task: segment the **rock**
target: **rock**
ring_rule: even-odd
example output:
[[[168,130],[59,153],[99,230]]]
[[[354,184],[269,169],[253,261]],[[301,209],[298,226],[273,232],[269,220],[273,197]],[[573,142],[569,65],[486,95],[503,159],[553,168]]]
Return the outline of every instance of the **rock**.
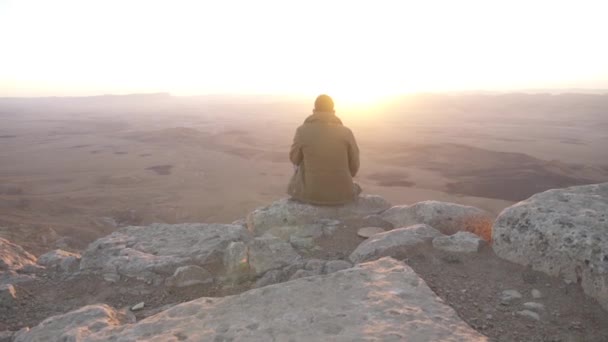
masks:
[[[8,271],[0,272],[0,285],[4,285],[15,284],[35,280],[35,276],[27,274],[23,274],[10,270]],[[28,265],[20,270],[20,272],[25,269],[34,265]],[[41,268],[41,266],[37,266]]]
[[[391,223],[382,218],[382,216],[377,214],[373,214],[364,217],[360,220],[361,224],[365,227],[376,227],[381,228],[385,231],[394,229],[396,227]]]
[[[145,306],[145,303],[143,302],[139,302],[141,303],[135,304],[135,305],[131,307],[131,311],[136,311],[143,310]]]
[[[255,210],[247,216],[247,225],[250,231],[257,236],[261,235],[272,228],[290,226],[294,226],[298,227],[313,224],[332,226],[331,221],[340,220],[345,218],[362,217],[372,214],[377,214],[389,208],[390,204],[381,197],[372,195],[362,195],[354,202],[345,205],[337,206],[318,206],[307,204],[289,199],[283,199],[276,202],[267,207]],[[322,219],[327,219],[331,222],[323,222]]]
[[[81,257],[79,254],[69,252],[58,249],[49,252],[42,255],[38,258],[38,264],[45,267],[50,269],[54,269],[63,272],[73,272],[78,270],[79,268]]]
[[[9,284],[4,284],[6,285],[0,285],[0,308],[5,307],[3,308],[7,308],[12,307],[16,305],[17,294],[15,289],[13,285]]]
[[[386,231],[385,230],[379,227],[363,227],[365,228],[361,228],[357,231],[357,235],[364,238],[368,238],[376,234],[382,233]]]
[[[14,337],[14,342],[55,341],[84,341],[91,337],[91,335],[106,328],[118,326],[126,323],[130,323],[126,315],[106,305],[99,304],[97,305],[91,305],[60,315],[49,317],[36,326],[30,329],[23,329],[16,333]]]
[[[222,224],[153,224],[149,226],[133,226],[122,228],[108,236],[99,239],[90,244],[82,256],[80,269],[94,272],[101,272],[105,279],[115,279],[124,276],[158,284],[164,279],[172,275],[179,266],[196,265],[213,270],[223,270],[224,254],[231,242],[248,241],[250,237],[248,232],[243,226]]]
[[[290,281],[293,280],[305,277],[315,276],[321,274],[314,271],[299,269],[301,270],[296,271],[289,279]]]
[[[294,248],[301,250],[310,250],[315,249],[316,245],[313,238],[311,237],[300,237],[293,235],[294,236],[290,236],[289,241]]]
[[[261,278],[257,280],[254,286],[256,288],[262,287],[282,282],[286,281],[288,279],[285,274],[286,273],[281,270],[273,270],[266,272]]]
[[[538,313],[528,310],[524,310],[516,312],[518,315],[529,318],[539,321],[540,319],[540,317]]]
[[[325,265],[325,261],[318,259],[309,259],[305,264],[304,269],[312,271],[317,274],[322,274]]]
[[[78,244],[78,242],[72,238],[70,237],[64,236],[57,239],[54,244],[55,248],[66,250],[64,249],[75,248]]]
[[[539,290],[535,289],[532,289],[531,292],[531,294],[534,299],[538,299],[542,298],[542,294]]]
[[[184,287],[201,284],[205,284],[213,282],[213,276],[205,269],[199,266],[193,265],[187,266],[182,266],[176,269],[174,273],[171,277],[167,279],[167,285],[173,287]]]
[[[473,207],[453,203],[434,201],[422,201],[409,206],[404,205],[393,207],[381,214],[382,218],[391,223],[396,227],[405,227],[417,224],[426,224],[434,228],[447,235],[451,235],[460,231],[467,231],[475,234],[488,241],[491,239],[493,216],[483,210]]]
[[[324,272],[327,274],[333,273],[339,271],[350,268],[353,266],[350,262],[342,260],[331,260],[326,263],[325,266]]]
[[[541,311],[545,309],[545,307],[543,304],[535,302],[527,302],[522,305],[525,307],[525,308],[538,311],[540,310]]]
[[[13,337],[15,333],[14,331],[4,330],[6,331],[0,331],[0,342],[11,342],[13,341]]]
[[[485,241],[476,235],[472,233],[466,232],[456,232],[458,233],[448,236],[440,236],[433,239],[432,243],[434,248],[450,252],[465,253],[474,253],[478,252],[480,248]]]
[[[26,251],[20,246],[13,243],[3,238],[0,238],[0,271],[14,270],[18,270],[27,265],[36,264],[36,257]]]
[[[487,341],[486,337],[480,334],[459,318],[455,311],[444,303],[411,268],[393,259],[386,258],[327,275],[308,277],[248,291],[237,295],[220,298],[201,298],[174,306],[168,310],[146,318],[136,323],[107,328],[85,337],[87,341],[134,341],[139,340],[162,341],[180,340],[203,341],[352,341],[364,339],[379,341],[395,341],[399,340],[422,341]],[[60,340],[52,336],[46,340]],[[81,326],[90,326],[86,321]]]
[[[521,293],[519,291],[515,290],[505,290],[502,292],[501,301],[508,302],[509,302],[516,299],[521,299],[522,297]]]
[[[586,294],[596,299],[608,311],[608,183],[594,185],[578,186],[562,189],[549,190],[535,195],[504,210],[497,219],[493,228],[493,249],[498,256],[509,261],[528,266],[552,276],[561,276],[566,281],[580,284]]]
[[[255,238],[249,245],[248,259],[251,270],[257,275],[261,275],[266,272],[273,269],[279,269],[293,263],[299,262],[301,258],[289,243],[287,243],[280,239],[270,235],[266,235],[264,236]]]
[[[248,278],[250,274],[250,269],[248,259],[248,248],[243,241],[238,241],[236,242],[232,242],[229,244],[224,257],[224,263],[225,271],[229,278],[233,281],[238,281],[243,280]]]
[[[425,224],[419,224],[404,228],[399,228],[388,232],[377,234],[361,243],[353,252],[349,258],[354,264],[358,263],[378,259],[382,257],[389,256],[397,258],[404,258],[411,252],[420,247],[434,238],[442,235],[439,231]]]

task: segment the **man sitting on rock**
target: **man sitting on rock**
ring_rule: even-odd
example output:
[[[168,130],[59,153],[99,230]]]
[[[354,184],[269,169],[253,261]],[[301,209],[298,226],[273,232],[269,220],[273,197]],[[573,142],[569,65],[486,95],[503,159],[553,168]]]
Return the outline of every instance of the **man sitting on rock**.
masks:
[[[335,115],[334,103],[331,97],[327,95],[319,95],[316,100],[313,112],[297,130],[293,142],[290,152],[290,160],[295,166],[295,172],[288,186],[288,193],[293,199],[308,203],[319,205],[338,205],[354,201],[361,192],[361,188],[352,179],[359,170],[359,150],[352,131],[343,125],[341,120]]]

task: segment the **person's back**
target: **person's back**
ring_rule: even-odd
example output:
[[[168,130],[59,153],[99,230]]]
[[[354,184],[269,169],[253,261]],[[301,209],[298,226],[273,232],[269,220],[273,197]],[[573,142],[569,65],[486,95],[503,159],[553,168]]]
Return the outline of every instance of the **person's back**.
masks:
[[[317,98],[314,111],[297,130],[290,153],[290,159],[297,168],[289,184],[288,193],[295,199],[305,202],[322,205],[336,205],[352,202],[361,191],[358,185],[354,184],[352,179],[359,170],[359,151],[354,137],[350,129],[342,125],[341,120],[335,116],[332,99],[326,95],[322,95]]]

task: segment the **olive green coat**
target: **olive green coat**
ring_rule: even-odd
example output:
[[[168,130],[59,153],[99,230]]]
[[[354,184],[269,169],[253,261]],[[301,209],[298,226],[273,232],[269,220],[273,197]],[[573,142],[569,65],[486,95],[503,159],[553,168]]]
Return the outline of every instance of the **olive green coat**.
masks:
[[[343,125],[341,121],[332,113],[322,113],[316,112],[305,120],[304,124],[297,129],[290,152],[290,160],[297,167],[288,187],[288,194],[297,200],[318,205],[338,205],[353,201],[362,190],[352,181],[359,169],[359,150],[352,131]]]

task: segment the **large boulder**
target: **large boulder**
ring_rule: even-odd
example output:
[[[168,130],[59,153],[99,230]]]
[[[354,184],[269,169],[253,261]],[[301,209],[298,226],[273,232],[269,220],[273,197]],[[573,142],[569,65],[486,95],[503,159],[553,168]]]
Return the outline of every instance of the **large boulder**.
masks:
[[[259,236],[274,228],[281,227],[301,227],[297,230],[307,229],[309,232],[301,236],[312,236],[324,234],[323,225],[335,225],[334,220],[339,220],[351,218],[362,218],[374,214],[378,214],[389,208],[390,204],[380,196],[370,195],[360,195],[356,201],[345,205],[333,206],[320,206],[312,205],[289,199],[282,199],[273,203],[267,207],[258,209],[249,214],[247,218],[247,225],[249,230],[257,236]],[[289,235],[295,233],[286,229]]]
[[[423,201],[408,206],[406,205],[396,206],[389,209],[382,213],[382,218],[391,223],[396,227],[405,227],[416,224],[426,224],[431,226],[445,234],[450,235],[460,231],[467,231],[475,234],[483,238],[488,241],[491,239],[491,231],[494,218],[491,214],[481,209],[475,207],[446,202],[432,201]]]
[[[248,246],[248,261],[250,269],[255,275],[261,275],[270,270],[278,269],[300,262],[302,258],[293,248],[290,244],[280,239],[270,235],[263,235],[265,236],[255,238]]]
[[[16,333],[14,337],[14,342],[32,342],[55,341],[69,341],[74,342],[87,340],[87,337],[106,328],[121,325],[127,323],[131,323],[129,316],[123,313],[117,311],[106,305],[97,304],[99,305],[91,305],[60,315],[49,317],[36,326],[31,329],[23,329]]]
[[[52,269],[63,272],[70,272],[78,270],[81,258],[79,254],[69,252],[62,250],[58,249],[46,253],[42,255],[38,258],[38,264],[47,268]]]
[[[36,257],[25,250],[20,246],[9,241],[3,238],[0,238],[0,271],[18,270],[26,266],[36,264]]]
[[[360,244],[351,254],[349,258],[354,263],[358,263],[377,259],[388,256],[399,258],[404,258],[410,253],[430,242],[434,237],[442,236],[441,232],[425,224],[419,224],[408,227],[395,229],[391,231],[377,234],[372,236]]]
[[[581,186],[545,191],[505,209],[498,217],[493,228],[493,250],[500,257],[519,264],[526,265],[553,276],[562,276],[567,282],[579,282],[586,294],[597,299],[600,304],[608,310],[608,183]]]
[[[149,226],[134,226],[122,228],[108,236],[99,239],[90,244],[82,256],[80,270],[88,270],[101,273],[106,280],[117,280],[122,276],[158,283],[174,273],[179,266],[194,265],[204,267],[210,271],[223,269],[223,260],[225,251],[231,242],[244,241],[249,241],[249,233],[243,226],[223,224],[153,224]]]
[[[176,340],[207,341],[353,341],[361,340],[390,341],[487,341],[486,337],[474,330],[458,317],[455,311],[443,302],[410,267],[393,259],[386,258],[323,276],[312,276],[248,291],[238,295],[221,298],[202,298],[178,305],[134,324],[108,327],[89,335],[91,323],[80,322],[84,337],[72,341],[172,341]],[[47,340],[59,340],[61,332],[53,330],[54,335],[49,331]],[[45,327],[31,329],[40,333]],[[20,338],[29,336],[26,331]]]

